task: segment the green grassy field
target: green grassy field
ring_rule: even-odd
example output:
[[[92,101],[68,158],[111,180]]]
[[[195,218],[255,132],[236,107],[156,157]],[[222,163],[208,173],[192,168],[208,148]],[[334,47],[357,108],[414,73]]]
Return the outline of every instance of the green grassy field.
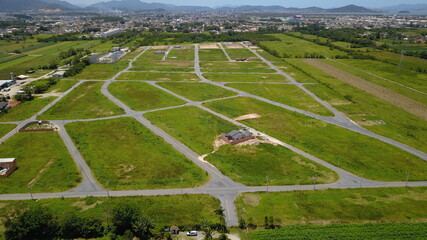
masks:
[[[320,98],[328,102],[338,110],[344,113],[350,118],[366,128],[378,134],[385,136],[403,143],[425,152],[427,152],[427,130],[425,127],[426,122],[422,119],[415,116],[387,102],[381,100],[376,97],[336,79],[313,67],[299,60],[295,62],[306,72],[313,76],[322,84],[306,85],[305,87],[314,93]],[[387,125],[378,125],[371,121],[378,120],[384,121]]]
[[[288,58],[287,57],[286,62],[274,62],[273,64],[284,72],[288,74],[297,81],[303,83],[318,83],[318,81],[314,79],[315,78],[309,76],[300,70],[299,70],[292,65],[296,65],[298,68],[299,59],[294,59]]]
[[[148,50],[138,58],[136,62],[157,61],[161,61],[165,54],[164,53],[160,54],[155,54],[156,51],[167,51],[167,48],[164,49],[159,49],[161,50],[154,49],[150,49]]]
[[[402,222],[425,221],[427,214],[427,208],[423,207],[427,204],[427,187],[421,187],[419,188],[385,188],[363,189],[337,189],[310,191],[298,191],[275,193],[245,193],[238,196],[236,202],[238,214],[248,222],[249,218],[252,218],[254,223],[260,226],[263,225],[265,216],[272,216],[280,219],[279,225],[302,224],[356,223],[379,222]]]
[[[188,46],[188,45],[184,47],[186,48],[180,48],[182,49],[177,48],[173,48],[168,55],[166,59],[169,61],[193,61],[194,59],[194,50],[192,46]]]
[[[222,73],[207,73],[203,74],[206,78],[212,81],[221,82],[289,82],[289,80],[285,77],[281,75],[277,74],[234,74],[228,73],[230,74]]]
[[[186,72],[190,72],[194,71],[194,63],[192,62],[178,61],[158,61],[156,62],[136,62],[132,65],[135,65],[129,70],[136,71],[167,71]]]
[[[35,49],[25,52],[28,56],[17,59],[0,64],[0,78],[7,79],[9,78],[9,73],[13,71],[15,75],[25,74],[26,70],[33,68],[37,68],[43,65],[47,65],[56,59],[57,59],[61,51],[67,50],[71,48],[89,48],[100,43],[97,39],[93,41],[79,41],[61,42],[43,47]],[[36,74],[32,74],[32,76],[40,76],[37,72]]]
[[[76,167],[60,137],[56,132],[45,132],[41,133],[18,133],[0,145],[0,151],[4,157],[16,158],[16,163],[18,167],[9,177],[0,179],[0,193],[26,193],[30,191],[27,187],[31,187],[33,192],[57,192],[66,190],[76,186],[80,182],[80,177]]]
[[[235,181],[240,182],[248,186],[273,185],[306,184],[313,184],[313,176],[317,176],[318,183],[330,183],[338,180],[338,175],[332,171],[297,154],[281,146],[275,146],[263,143],[256,146],[251,145],[245,146],[235,146],[229,145],[221,146],[219,150],[204,159],[215,165],[221,172],[230,177]]]
[[[198,81],[200,80],[195,73],[175,73],[147,72],[124,72],[116,79],[119,80],[142,80],[163,81]]]
[[[220,208],[219,200],[211,196],[203,194],[196,194],[192,195],[149,196],[139,197],[114,197],[110,198],[94,197],[78,198],[56,199],[43,199],[35,201],[28,200],[22,201],[1,201],[0,205],[3,210],[8,208],[15,209],[26,209],[32,206],[44,205],[53,211],[54,216],[60,218],[69,213],[74,212],[79,216],[92,217],[96,219],[101,219],[105,225],[111,223],[111,212],[118,204],[129,203],[136,206],[141,206],[143,214],[149,217],[155,224],[155,232],[163,231],[164,226],[171,226],[175,225],[185,227],[189,229],[194,225],[198,224],[204,220],[210,221],[214,223],[220,223],[220,217],[214,211]],[[0,212],[0,223],[3,227],[6,211]]]
[[[229,55],[231,59],[244,58],[249,58],[250,61],[261,61],[261,59],[260,59],[249,50],[245,48],[241,49],[232,49],[228,48],[226,49],[225,49],[228,54]]]
[[[236,93],[208,83],[202,83],[198,82],[194,83],[172,82],[160,82],[156,84],[176,93],[177,94],[182,96],[193,101],[203,101],[220,98],[236,95]]]
[[[71,88],[73,86],[78,82],[74,80],[60,80],[54,85],[50,86],[46,93],[55,92],[64,92]]]
[[[227,57],[221,49],[199,49],[199,60],[202,61],[228,61]]]
[[[424,84],[427,80],[427,74],[419,73],[406,69],[398,70],[396,66],[389,64],[371,60],[326,60],[324,61],[342,70],[360,77],[368,81],[375,83],[407,97],[411,98],[427,105],[427,86]],[[423,92],[423,94],[413,90],[414,89]],[[405,85],[403,86],[397,84],[399,84]]]
[[[426,69],[427,61],[426,59],[418,58],[419,57],[405,56],[403,58],[401,62],[401,55],[395,53],[383,51],[370,51],[372,52],[367,52],[367,54],[375,57],[378,59],[392,63],[398,65],[400,64],[401,68],[402,69],[411,69],[415,70],[418,68]]]
[[[282,41],[262,41],[261,44],[266,47],[270,50],[275,50],[283,57],[307,57],[313,54],[320,56],[331,57],[333,58],[337,55],[345,56],[347,53],[337,50],[329,48],[325,46],[319,45],[308,41],[283,34],[269,34],[275,37],[280,39]]]
[[[272,73],[276,72],[276,71],[272,69],[266,64],[262,62],[201,62],[201,70],[204,72],[238,72],[242,73],[253,72],[268,73]]]
[[[73,79],[84,79],[82,80],[88,79],[101,80],[108,79],[112,78],[115,74],[124,69],[128,66],[128,64],[126,60],[121,60],[113,64],[92,64],[88,66],[80,73],[74,76],[68,78]]]
[[[2,137],[14,129],[17,126],[14,124],[0,124],[0,137]]]
[[[148,113],[143,115],[154,124],[162,129],[174,137],[200,155],[212,152],[214,149],[214,141],[218,139],[221,133],[227,133],[234,129],[238,129],[239,127],[232,124],[196,107],[183,107],[179,108]],[[181,120],[185,118],[185,122]]]
[[[284,84],[239,84],[234,83],[225,85],[227,86],[241,90],[270,100],[288,105],[297,108],[317,114],[324,116],[333,116],[333,114],[310,96],[294,85]]]
[[[38,118],[43,119],[51,120],[56,119],[78,119],[97,118],[118,115],[124,113],[124,110],[117,106],[101,93],[100,90],[104,82],[84,82],[61,100],[50,108]]]
[[[260,230],[251,232],[242,240],[285,240],[320,239],[342,240],[359,239],[369,240],[384,239],[392,240],[409,239],[419,240],[424,239],[427,234],[427,223],[377,223],[373,224],[342,224],[320,225],[295,225],[273,230]]]
[[[255,48],[257,49],[254,49],[257,53],[267,60],[270,61],[276,62],[277,61],[281,61],[282,58],[278,57],[275,56],[264,50],[260,48]]]
[[[143,82],[113,82],[108,89],[112,94],[122,101],[127,105],[134,110],[142,111],[161,108],[178,105],[184,104],[186,102],[161,90],[147,83]]]
[[[370,179],[389,181],[397,180],[402,181],[406,179],[406,172],[410,172],[410,180],[426,180],[427,162],[404,151],[375,139],[308,117],[254,99],[241,97],[236,98],[206,103],[204,105],[218,112],[226,115],[232,118],[247,114],[256,113],[262,116],[256,119],[244,120],[242,122],[256,129],[288,143],[311,154],[351,172]]]
[[[144,50],[145,50],[145,47],[140,47],[127,54],[120,59],[123,61],[127,60],[131,60],[133,59]]]
[[[15,121],[19,121],[24,120],[29,118],[38,112],[44,107],[54,100],[55,99],[57,98],[53,97],[47,97],[45,98],[35,98],[34,100],[30,101],[24,102],[8,110],[8,112],[1,115],[0,116],[0,121],[2,122]]]
[[[95,176],[102,185],[107,186],[112,189],[145,189],[168,188],[194,187],[207,181],[209,177],[205,173],[172,147],[135,120],[131,118],[120,118],[116,119],[85,122],[77,122],[65,125],[67,130],[93,172]]]

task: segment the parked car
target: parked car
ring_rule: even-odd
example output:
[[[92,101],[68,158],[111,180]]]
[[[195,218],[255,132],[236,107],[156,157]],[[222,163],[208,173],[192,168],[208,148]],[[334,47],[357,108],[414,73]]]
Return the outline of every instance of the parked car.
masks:
[[[25,91],[19,90],[21,91],[17,91],[17,94],[25,94]]]
[[[189,231],[185,234],[188,236],[197,236],[197,231]]]

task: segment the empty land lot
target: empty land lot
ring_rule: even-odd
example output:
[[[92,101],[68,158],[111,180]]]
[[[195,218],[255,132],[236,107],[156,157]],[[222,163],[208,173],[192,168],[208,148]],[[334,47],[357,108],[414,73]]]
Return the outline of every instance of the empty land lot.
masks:
[[[195,101],[202,101],[220,98],[236,95],[236,93],[214,85],[208,83],[194,82],[159,82],[156,84],[167,89],[190,100]]]
[[[80,180],[80,176],[72,159],[61,139],[56,132],[44,132],[40,133],[18,133],[0,145],[0,151],[3,157],[16,158],[16,163],[18,167],[8,178],[1,178],[0,185],[0,193],[25,193],[29,191],[27,187],[31,187],[31,191],[38,192],[56,192],[68,190],[76,186]]]
[[[266,64],[262,62],[201,62],[201,70],[204,72],[236,72],[245,73],[249,72],[262,73],[272,73],[276,72],[276,71],[272,69]]]
[[[257,84],[235,83],[225,85],[227,86],[241,90],[273,101],[285,104],[290,106],[317,114],[325,116],[333,116],[333,114],[310,96],[295,85],[285,84]]]
[[[220,171],[234,180],[249,186],[276,185],[313,184],[313,176],[317,176],[318,183],[330,183],[338,180],[338,175],[332,171],[293,152],[288,149],[281,146],[275,146],[265,143],[261,143],[258,145],[225,145],[220,147],[218,151],[207,156],[205,159],[217,167]]]
[[[191,73],[175,73],[169,72],[165,73],[157,72],[123,72],[118,78],[118,80],[142,80],[163,81],[197,81],[201,80],[196,76],[198,75]]]
[[[104,82],[97,82],[93,81],[91,82],[84,82],[65,97],[46,111],[45,113],[40,116],[40,119],[47,119],[51,120],[56,119],[78,119],[97,118],[118,115],[124,113],[124,110],[114,104],[99,91]]]
[[[281,75],[277,74],[244,74],[224,73],[207,73],[203,74],[203,76],[212,81],[219,82],[289,82],[289,80],[285,77]]]
[[[107,186],[112,189],[146,189],[167,188],[194,187],[207,181],[208,177],[204,172],[171,146],[158,136],[154,134],[140,123],[131,118],[116,118],[118,119],[92,121],[88,122],[77,122],[65,125],[67,130],[97,179],[102,185]]]
[[[255,224],[260,225],[264,224],[264,216],[270,216],[280,219],[282,225],[297,224],[315,224],[346,223],[351,222],[363,223],[370,222],[374,223],[383,222],[402,222],[425,221],[426,211],[425,205],[427,204],[427,190],[424,186],[419,188],[386,188],[364,189],[338,189],[311,191],[297,191],[277,193],[245,193],[239,196],[236,200],[237,207],[239,215],[245,219],[252,218]]]
[[[193,62],[183,61],[157,61],[155,62],[135,62],[130,70],[133,71],[145,71],[149,72],[166,71],[186,72],[190,72],[194,71],[194,67],[193,69],[194,64]]]
[[[343,71],[328,64],[318,60],[312,59],[306,59],[305,62],[320,69],[330,75],[347,83],[351,85],[367,92],[381,99],[386,101],[407,111],[417,116],[427,120],[427,106],[414,100],[389,90],[379,85],[372,83],[354,75]]]
[[[108,88],[111,94],[112,94],[122,101],[128,106],[134,110],[142,111],[161,108],[178,105],[185,104],[185,101],[171,95],[147,83],[143,82],[113,82]]]

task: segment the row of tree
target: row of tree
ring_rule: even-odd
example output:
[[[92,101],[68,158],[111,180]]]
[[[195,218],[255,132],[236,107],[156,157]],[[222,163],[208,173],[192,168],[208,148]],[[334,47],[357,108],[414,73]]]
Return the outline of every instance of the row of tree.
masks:
[[[164,231],[154,232],[155,225],[152,219],[143,213],[143,209],[139,206],[128,202],[121,202],[115,205],[110,212],[103,214],[103,217],[86,216],[82,214],[77,214],[74,210],[63,213],[54,213],[52,209],[42,204],[36,204],[25,210],[19,208],[10,210],[6,215],[5,228],[6,228],[5,235],[6,240],[23,240],[42,239],[46,240],[55,239],[98,238],[107,236],[109,239],[120,240],[137,238],[140,239],[172,239],[170,234]],[[227,239],[225,235],[227,229],[224,224],[218,223],[212,223],[208,221],[203,221],[199,224],[196,224],[192,229],[204,231],[204,239],[210,240],[215,232],[219,232],[223,233],[221,239]]]

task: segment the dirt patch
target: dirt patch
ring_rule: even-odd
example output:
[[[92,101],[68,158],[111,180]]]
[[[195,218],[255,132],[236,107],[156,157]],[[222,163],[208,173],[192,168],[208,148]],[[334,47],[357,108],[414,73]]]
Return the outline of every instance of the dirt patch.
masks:
[[[194,65],[194,63],[190,62],[171,62],[166,61],[162,62],[158,62],[157,64],[162,65],[170,65],[174,66],[187,67],[193,67]]]
[[[204,45],[199,45],[199,48],[202,49],[219,49],[219,46],[216,44],[202,44]]]
[[[244,48],[242,45],[238,44],[232,44],[226,45],[224,44],[225,47],[231,49],[240,49]]]
[[[87,205],[85,201],[78,201],[73,203],[72,206],[80,208],[82,211],[86,211],[93,208],[99,204],[103,203],[103,202],[98,200],[94,203],[89,205]]]
[[[170,48],[167,46],[153,46],[152,49],[159,50],[166,49]]]
[[[259,118],[262,116],[255,113],[250,113],[252,114],[248,114],[237,117],[232,120],[234,120],[239,121],[249,119],[254,119]]]
[[[396,106],[408,112],[425,120],[427,120],[427,106],[414,100],[378,85],[365,80],[359,77],[341,70],[319,60],[313,59],[304,59],[304,63],[305,62],[340,80],[353,86],[375,96]]]
[[[34,184],[38,179],[40,179],[41,176],[43,172],[47,170],[54,162],[56,160],[52,159],[37,173],[36,177],[35,177],[27,184],[30,186]]]
[[[259,201],[262,199],[260,195],[258,194],[245,194],[243,199],[243,203],[246,205],[253,207],[257,207],[259,205]]]

